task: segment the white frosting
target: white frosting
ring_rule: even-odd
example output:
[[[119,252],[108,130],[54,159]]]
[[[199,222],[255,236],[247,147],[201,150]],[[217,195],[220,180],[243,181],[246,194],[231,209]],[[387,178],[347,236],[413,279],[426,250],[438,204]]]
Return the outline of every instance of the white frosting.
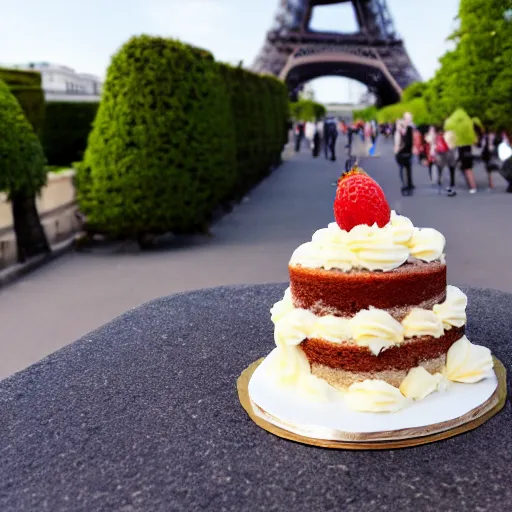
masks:
[[[408,244],[413,234],[415,228],[409,218],[403,216],[397,215],[395,211],[392,211],[390,220],[392,228],[394,242],[398,244]]]
[[[399,389],[382,380],[373,379],[352,384],[345,395],[345,401],[348,407],[354,410],[364,412],[396,412],[405,406],[407,402],[406,397],[401,393]]]
[[[349,320],[351,334],[351,338],[360,346],[367,346],[376,356],[381,350],[404,341],[404,327],[388,313],[383,310],[372,308],[371,309],[359,311],[354,317]]]
[[[291,298],[291,293],[289,288],[286,289],[283,299],[274,304],[270,311],[271,313],[271,319],[274,324],[278,322],[282,318],[292,311],[294,308]]]
[[[463,326],[466,322],[466,317],[467,297],[460,289],[454,286],[448,285],[446,292],[446,299],[442,304],[434,305],[433,310],[434,312],[442,321],[444,329],[449,330],[452,326],[459,327]]]
[[[411,369],[406,377],[400,385],[399,390],[407,398],[415,400],[421,400],[433,392],[447,389],[446,379],[441,373],[431,374],[424,368],[418,365],[418,367]]]
[[[298,345],[307,338],[311,337],[317,318],[314,314],[305,309],[293,308],[290,312],[283,317],[275,324],[274,337],[277,346],[290,345]]]
[[[450,348],[447,354],[446,368],[443,374],[451,381],[466,383],[474,383],[493,375],[493,361],[491,351],[486,347],[475,345],[470,342],[465,335],[453,344]]]
[[[420,229],[414,227],[409,219],[392,212],[390,222],[380,229],[376,224],[372,226],[358,225],[348,232],[341,229],[335,222],[313,233],[312,241],[301,245],[295,251],[290,260],[290,265],[299,265],[310,268],[338,269],[344,271],[360,268],[372,271],[376,270],[389,271],[399,267],[408,260],[410,256],[429,262],[442,258],[445,242],[444,235],[430,228]]]
[[[342,318],[331,315],[326,315],[328,316],[317,317],[313,331],[313,337],[336,343],[340,343],[348,339],[352,336],[351,325],[351,321],[346,318]]]
[[[443,253],[446,241],[444,236],[435,229],[429,228],[418,229],[416,228],[410,241],[409,240],[410,253],[412,257],[428,262],[440,259]]]
[[[444,332],[442,320],[432,311],[418,308],[414,308],[403,320],[402,323],[406,337],[423,336],[431,336],[438,338],[443,335]]]
[[[328,399],[329,395],[333,393],[334,389],[325,381],[311,374],[310,364],[302,350],[296,346],[283,346],[278,348],[273,354],[273,358],[267,368],[267,374],[274,382],[277,386],[293,386],[300,393],[310,399],[323,401]]]
[[[416,308],[400,323],[385,311],[374,308],[363,310],[351,318],[342,318],[331,315],[319,317],[307,310],[294,308],[290,288],[286,290],[283,299],[275,304],[271,311],[275,328],[274,335],[277,348],[267,370],[269,376],[277,385],[292,386],[302,395],[313,400],[329,400],[333,393],[339,393],[324,380],[312,375],[310,363],[299,345],[307,338],[317,338],[336,343],[351,342],[368,347],[376,355],[390,346],[402,343],[406,338],[428,335],[438,337],[447,329],[464,325],[466,318],[465,310],[467,303],[467,297],[456,287],[448,286],[446,300],[431,311]],[[396,412],[412,400],[420,400],[434,392],[448,389],[451,381],[466,383],[477,382],[493,374],[493,362],[490,350],[485,347],[474,345],[464,336],[448,350],[446,365],[442,373],[431,374],[422,367],[412,368],[398,389],[383,380],[371,379],[352,384],[344,394],[345,402],[349,408],[362,412]],[[397,236],[404,240],[407,236],[407,223],[403,220],[403,230]],[[324,231],[319,237],[326,236]]]
[[[419,336],[430,336],[439,337],[444,334],[444,329],[464,325],[465,313],[466,296],[458,288],[451,286],[447,288],[447,298],[445,302],[434,307],[434,311],[414,308],[401,323],[395,319],[386,311],[375,308],[359,311],[353,318],[342,318],[331,315],[317,316],[309,311],[294,307],[289,289],[287,290],[283,299],[275,304],[271,310],[272,320],[276,324],[275,332],[276,344],[297,345],[307,338],[322,339],[333,343],[352,342],[360,346],[366,346],[376,355],[387,348],[404,342],[404,339]]]

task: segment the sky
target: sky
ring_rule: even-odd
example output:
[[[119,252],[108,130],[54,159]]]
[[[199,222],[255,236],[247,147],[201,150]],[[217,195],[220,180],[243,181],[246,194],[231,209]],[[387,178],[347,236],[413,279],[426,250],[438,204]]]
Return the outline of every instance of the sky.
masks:
[[[44,61],[69,66],[79,72],[95,74],[104,77],[111,57],[125,41],[133,35],[142,33],[176,38],[211,50],[217,60],[250,66],[263,43],[266,31],[270,28],[279,0],[89,0],[82,2],[67,0],[0,0],[1,9],[0,24],[0,63],[5,64],[21,64],[33,61]],[[395,23],[395,27],[404,40],[408,51],[423,79],[430,79],[438,65],[438,59],[449,47],[446,38],[453,29],[459,0],[388,0],[388,5]],[[336,77],[324,77],[311,82],[318,100],[324,102],[356,101],[365,88],[360,84]],[[354,29],[354,17],[346,5],[318,7],[313,15],[312,28],[330,30],[339,27],[339,31]]]

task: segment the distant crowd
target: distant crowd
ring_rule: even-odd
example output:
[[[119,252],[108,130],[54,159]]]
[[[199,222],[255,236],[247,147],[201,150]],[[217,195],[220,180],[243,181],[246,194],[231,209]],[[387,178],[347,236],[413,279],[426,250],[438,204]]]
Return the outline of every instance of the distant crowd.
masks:
[[[294,126],[295,142],[295,151],[299,151],[304,140],[308,142],[313,157],[318,157],[323,147],[325,158],[336,160],[336,142],[339,133],[346,135],[346,147],[348,155],[352,154],[354,139],[358,136],[363,146],[363,153],[366,157],[375,155],[378,138],[382,136],[387,139],[393,138],[394,152],[399,171],[402,195],[413,195],[415,187],[413,177],[413,162],[416,158],[420,165],[427,167],[432,185],[450,196],[455,196],[456,172],[457,167],[461,170],[470,193],[475,194],[477,189],[473,171],[475,157],[481,159],[487,172],[488,182],[488,190],[494,190],[493,172],[499,172],[508,182],[507,192],[512,194],[512,139],[506,131],[495,132],[476,125],[471,127],[471,131],[474,135],[473,143],[458,142],[457,129],[445,130],[440,126],[414,125],[412,114],[407,113],[393,124],[387,123],[380,124],[375,121],[355,121],[349,124],[331,117],[315,122],[298,121]],[[447,183],[444,182],[444,169],[448,170]]]
[[[465,140],[457,135],[457,126],[452,130],[445,130],[440,126],[414,126],[411,113],[405,113],[402,119],[397,120],[393,129],[394,145],[394,152],[398,163],[403,195],[411,195],[415,187],[413,182],[412,171],[413,156],[417,157],[420,164],[427,167],[432,185],[438,187],[441,192],[443,185],[443,169],[449,169],[449,183],[445,190],[450,197],[456,195],[455,187],[456,169],[459,167],[465,179],[470,194],[477,193],[477,188],[473,170],[475,157],[480,158],[484,164],[487,174],[489,192],[494,189],[493,173],[497,171],[508,181],[507,193],[512,193],[512,155],[511,138],[505,130],[498,133],[485,130],[476,125],[470,127],[471,135],[465,134]]]

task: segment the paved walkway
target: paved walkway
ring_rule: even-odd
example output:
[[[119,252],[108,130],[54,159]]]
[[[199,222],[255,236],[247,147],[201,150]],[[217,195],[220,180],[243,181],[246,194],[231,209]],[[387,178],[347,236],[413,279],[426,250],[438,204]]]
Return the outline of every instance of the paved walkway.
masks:
[[[67,255],[0,292],[0,323],[3,333],[0,343],[0,378],[4,378],[36,361],[140,303],[165,295],[198,288],[243,283],[266,283],[287,280],[287,262],[293,250],[300,244],[310,239],[314,231],[332,221],[332,204],[335,191],[334,185],[344,162],[331,163],[321,158],[314,161],[305,150],[288,161],[250,193],[248,199],[213,227],[213,237],[191,237],[163,250],[141,253],[132,245],[118,245]],[[504,182],[500,177],[496,193],[487,193],[485,189],[472,196],[462,189],[457,197],[439,196],[428,184],[426,169],[415,166],[417,195],[401,199],[398,188],[398,174],[393,161],[389,144],[382,144],[380,157],[365,160],[364,168],[381,183],[393,208],[410,217],[417,226],[430,226],[441,230],[448,240],[447,255],[450,282],[512,291],[512,275],[509,271],[512,243],[509,227],[512,209],[512,195],[504,193]],[[478,170],[477,179],[480,186],[485,187],[485,172]]]

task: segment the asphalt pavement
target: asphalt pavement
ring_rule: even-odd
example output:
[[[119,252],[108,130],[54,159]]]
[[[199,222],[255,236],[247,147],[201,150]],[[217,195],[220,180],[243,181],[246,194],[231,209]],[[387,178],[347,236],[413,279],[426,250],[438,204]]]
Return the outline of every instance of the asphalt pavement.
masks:
[[[0,379],[28,366],[131,308],[158,297],[195,289],[225,285],[267,283],[288,281],[287,264],[293,250],[302,243],[311,239],[311,233],[333,221],[332,206],[337,178],[344,168],[343,140],[338,143],[338,162],[327,161],[322,156],[314,160],[305,146],[298,155],[293,155],[278,169],[258,186],[230,213],[213,226],[212,235],[177,238],[157,250],[141,253],[134,244],[109,244],[66,255],[0,291],[0,323],[3,333],[0,343]],[[505,194],[505,181],[496,175],[497,190],[488,193],[486,175],[481,165],[475,169],[479,193],[470,196],[459,172],[456,197],[447,197],[429,184],[427,170],[418,164],[414,166],[415,195],[406,198],[400,196],[398,172],[392,156],[390,141],[379,141],[380,156],[361,160],[362,167],[381,184],[392,208],[409,217],[415,225],[434,227],[447,237],[448,279],[453,284],[493,288],[512,293],[512,274],[509,270],[512,254],[512,194]]]

